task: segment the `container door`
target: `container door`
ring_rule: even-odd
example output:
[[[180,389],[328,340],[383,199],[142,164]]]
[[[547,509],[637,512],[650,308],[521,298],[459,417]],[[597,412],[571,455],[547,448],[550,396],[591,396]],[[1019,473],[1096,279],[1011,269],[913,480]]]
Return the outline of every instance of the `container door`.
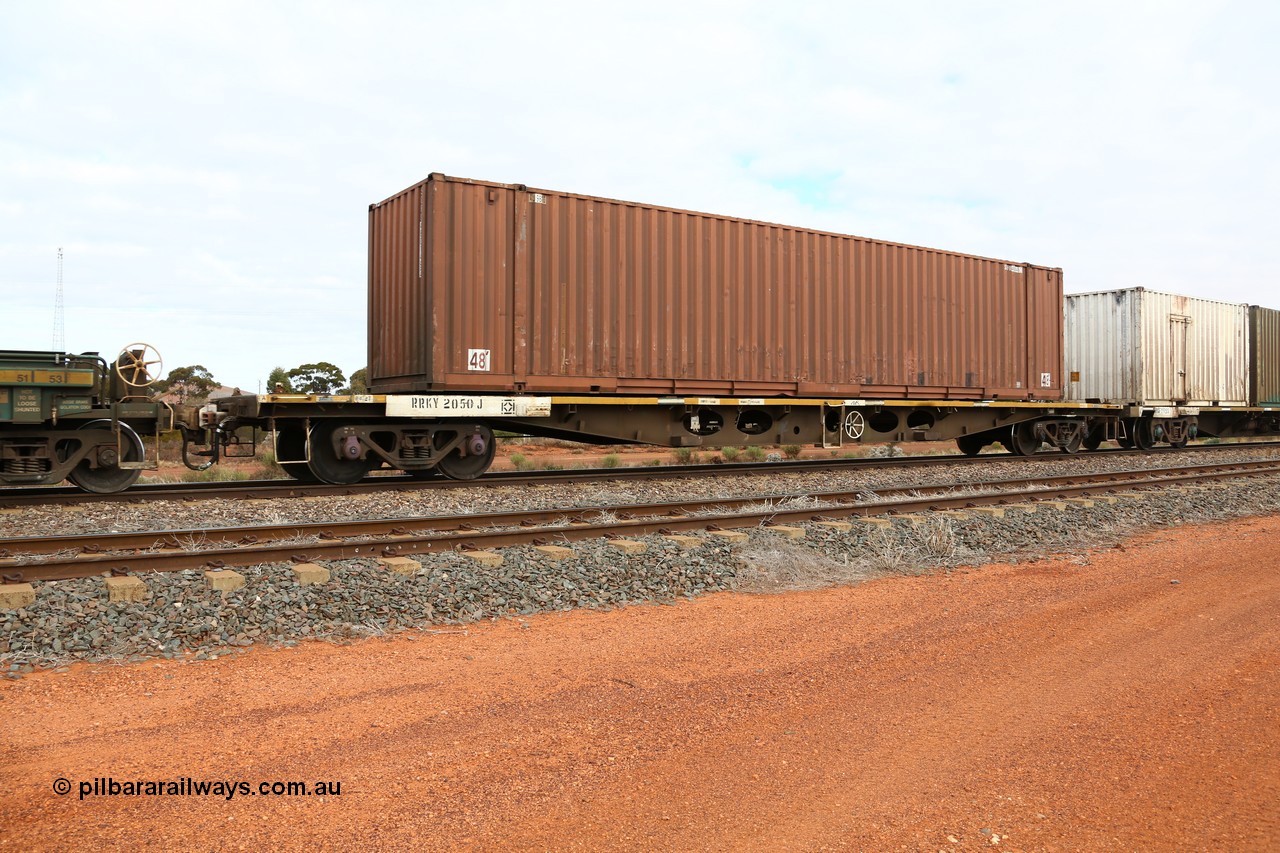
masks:
[[[511,188],[447,179],[431,181],[427,226],[429,238],[426,254],[431,268],[432,312],[433,360],[434,390],[515,391],[515,307],[513,278],[515,194]]]
[[[1170,314],[1170,341],[1171,377],[1170,402],[1179,402],[1188,400],[1188,379],[1187,346],[1191,317],[1184,315]]]

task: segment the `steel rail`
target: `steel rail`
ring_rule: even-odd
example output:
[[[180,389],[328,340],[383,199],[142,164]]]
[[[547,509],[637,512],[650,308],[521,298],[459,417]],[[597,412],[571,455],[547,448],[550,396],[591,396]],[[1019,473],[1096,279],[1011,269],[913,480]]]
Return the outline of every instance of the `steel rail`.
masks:
[[[777,493],[747,496],[709,498],[610,505],[566,507],[424,517],[342,520],[261,525],[27,537],[0,538],[0,569],[13,554],[48,554],[64,552],[99,554],[126,551],[176,549],[217,546],[236,547],[312,537],[328,540],[385,535],[399,536],[460,529],[586,521],[588,516],[611,513],[627,516],[679,515],[716,509],[729,510],[766,502],[779,503],[800,499],[828,502],[863,500],[868,494],[880,499],[952,492],[958,490],[1006,490],[1097,482],[1098,474],[1075,473],[1037,477],[1025,477],[962,483],[924,483],[888,487]],[[1280,459],[1275,461],[1214,463],[1196,466],[1160,469],[1134,469],[1102,475],[1110,479],[1134,479],[1255,468],[1280,467]]]
[[[1235,463],[1178,468],[994,481],[964,487],[1002,489],[979,494],[954,495],[955,485],[911,486],[873,492],[877,500],[865,501],[866,490],[754,496],[738,498],[485,514],[434,519],[397,519],[317,524],[319,542],[256,541],[233,547],[182,551],[176,539],[166,544],[165,535],[207,535],[220,529],[140,534],[112,534],[98,539],[116,543],[149,541],[148,550],[129,554],[88,552],[38,563],[21,563],[17,557],[0,560],[0,573],[6,581],[66,579],[108,572],[164,571],[324,559],[348,559],[413,554],[460,548],[490,548],[547,541],[550,536],[563,542],[594,537],[753,527],[765,521],[803,521],[1008,504],[1012,502],[1095,495],[1100,491],[1130,490],[1280,472],[1280,461]],[[251,530],[291,533],[296,539],[308,525],[279,525]],[[827,502],[826,506],[789,507],[771,504],[799,499]],[[9,539],[3,543],[16,547],[25,541]],[[229,534],[249,532],[245,529],[222,529]],[[892,492],[900,496],[890,500],[880,499]],[[605,513],[619,515],[617,519],[602,519]],[[715,510],[717,515],[694,515]]]
[[[115,494],[94,494],[64,486],[0,487],[0,509],[34,505],[169,500],[188,501],[276,497],[343,496],[386,491],[410,492],[425,489],[473,488],[479,486],[559,484],[589,481],[671,479],[698,475],[735,476],[867,468],[930,467],[949,465],[983,464],[994,461],[1047,462],[1073,458],[1059,452],[1044,451],[1028,457],[997,453],[971,457],[959,454],[879,458],[875,457],[793,460],[770,462],[600,468],[522,472],[490,472],[472,481],[457,481],[444,478],[421,480],[398,474],[376,475],[349,485],[303,483],[294,479],[142,484]],[[1280,447],[1280,441],[1215,445],[1192,445],[1185,448],[1162,447],[1146,452],[1135,449],[1111,448],[1077,455],[1082,458],[1102,456],[1149,456],[1175,452],[1203,452]]]

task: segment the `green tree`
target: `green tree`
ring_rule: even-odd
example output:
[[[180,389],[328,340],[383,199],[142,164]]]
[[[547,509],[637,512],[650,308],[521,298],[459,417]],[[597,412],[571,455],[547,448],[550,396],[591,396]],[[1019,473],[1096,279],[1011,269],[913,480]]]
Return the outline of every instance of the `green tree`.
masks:
[[[203,365],[192,365],[173,369],[166,378],[156,383],[155,389],[162,394],[172,394],[180,404],[203,402],[219,384]]]
[[[295,392],[319,395],[328,395],[343,387],[345,378],[341,370],[330,362],[323,362],[304,364],[289,371],[288,376]]]
[[[350,380],[350,393],[360,395],[369,393],[368,387],[367,370],[365,366],[351,373]]]
[[[278,366],[272,369],[266,381],[265,394],[277,393],[277,386],[280,386],[279,393],[291,393],[294,391],[290,374],[282,367]]]

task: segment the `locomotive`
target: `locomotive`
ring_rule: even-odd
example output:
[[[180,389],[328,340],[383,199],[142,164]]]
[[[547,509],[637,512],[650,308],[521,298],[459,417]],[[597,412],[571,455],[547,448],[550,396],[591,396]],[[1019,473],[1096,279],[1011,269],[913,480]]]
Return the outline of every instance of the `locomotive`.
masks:
[[[58,483],[68,479],[83,490],[102,494],[120,491],[135,483],[142,470],[157,467],[159,433],[174,426],[174,410],[168,404],[152,398],[148,389],[161,375],[162,359],[148,344],[130,344],[110,364],[96,352],[78,354],[50,351],[0,351],[0,485],[34,485]],[[154,437],[158,444],[148,456],[144,437]]]

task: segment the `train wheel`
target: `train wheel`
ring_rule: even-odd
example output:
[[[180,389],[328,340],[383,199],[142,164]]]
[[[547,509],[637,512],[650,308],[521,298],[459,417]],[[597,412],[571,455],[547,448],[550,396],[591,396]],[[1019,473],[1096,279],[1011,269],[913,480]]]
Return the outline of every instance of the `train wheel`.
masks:
[[[1137,448],[1145,452],[1148,452],[1155,448],[1156,441],[1154,437],[1152,426],[1152,422],[1150,418],[1143,418],[1134,420],[1132,432],[1134,444]]]
[[[365,477],[373,466],[373,460],[369,458],[343,458],[336,455],[333,448],[334,433],[344,425],[337,423],[327,423],[323,421],[312,426],[311,433],[311,453],[308,465],[313,476],[322,482],[337,485],[345,485],[357,482]]]
[[[1175,448],[1181,449],[1187,447],[1190,438],[1185,434],[1179,440],[1170,442],[1170,445]]]
[[[138,469],[127,469],[118,467],[118,461],[136,462],[144,460],[145,453],[141,438],[129,427],[121,422],[120,430],[124,445],[122,453],[110,445],[95,449],[92,453],[97,455],[98,467],[92,467],[89,458],[81,462],[68,474],[68,479],[83,490],[93,493],[107,494],[117,492],[127,488],[136,482],[142,472]],[[111,420],[95,420],[85,424],[79,429],[111,429]]]
[[[467,455],[462,455],[462,448],[455,448],[437,463],[436,469],[446,477],[456,480],[471,480],[477,478],[487,470],[492,462],[496,451],[496,444],[491,429],[480,425],[463,438]]]
[[[956,442],[957,446],[962,453],[967,456],[977,456],[988,442],[981,435],[964,435],[956,437]]]
[[[306,456],[306,434],[301,428],[287,428],[277,431],[275,444],[276,448],[277,463],[288,476],[302,482],[318,482],[317,477],[313,474],[306,461],[279,461],[283,458],[294,460],[304,460]]]
[[[1007,445],[1014,454],[1024,456],[1034,455],[1040,448],[1042,441],[1036,434],[1034,422],[1024,422],[1012,426],[1010,430],[1010,439]]]
[[[1105,429],[1102,427],[1095,427],[1089,430],[1082,442],[1084,448],[1089,451],[1096,451],[1105,439]]]
[[[1059,449],[1066,454],[1074,454],[1079,452],[1084,442],[1084,438],[1078,431],[1066,445]]]

